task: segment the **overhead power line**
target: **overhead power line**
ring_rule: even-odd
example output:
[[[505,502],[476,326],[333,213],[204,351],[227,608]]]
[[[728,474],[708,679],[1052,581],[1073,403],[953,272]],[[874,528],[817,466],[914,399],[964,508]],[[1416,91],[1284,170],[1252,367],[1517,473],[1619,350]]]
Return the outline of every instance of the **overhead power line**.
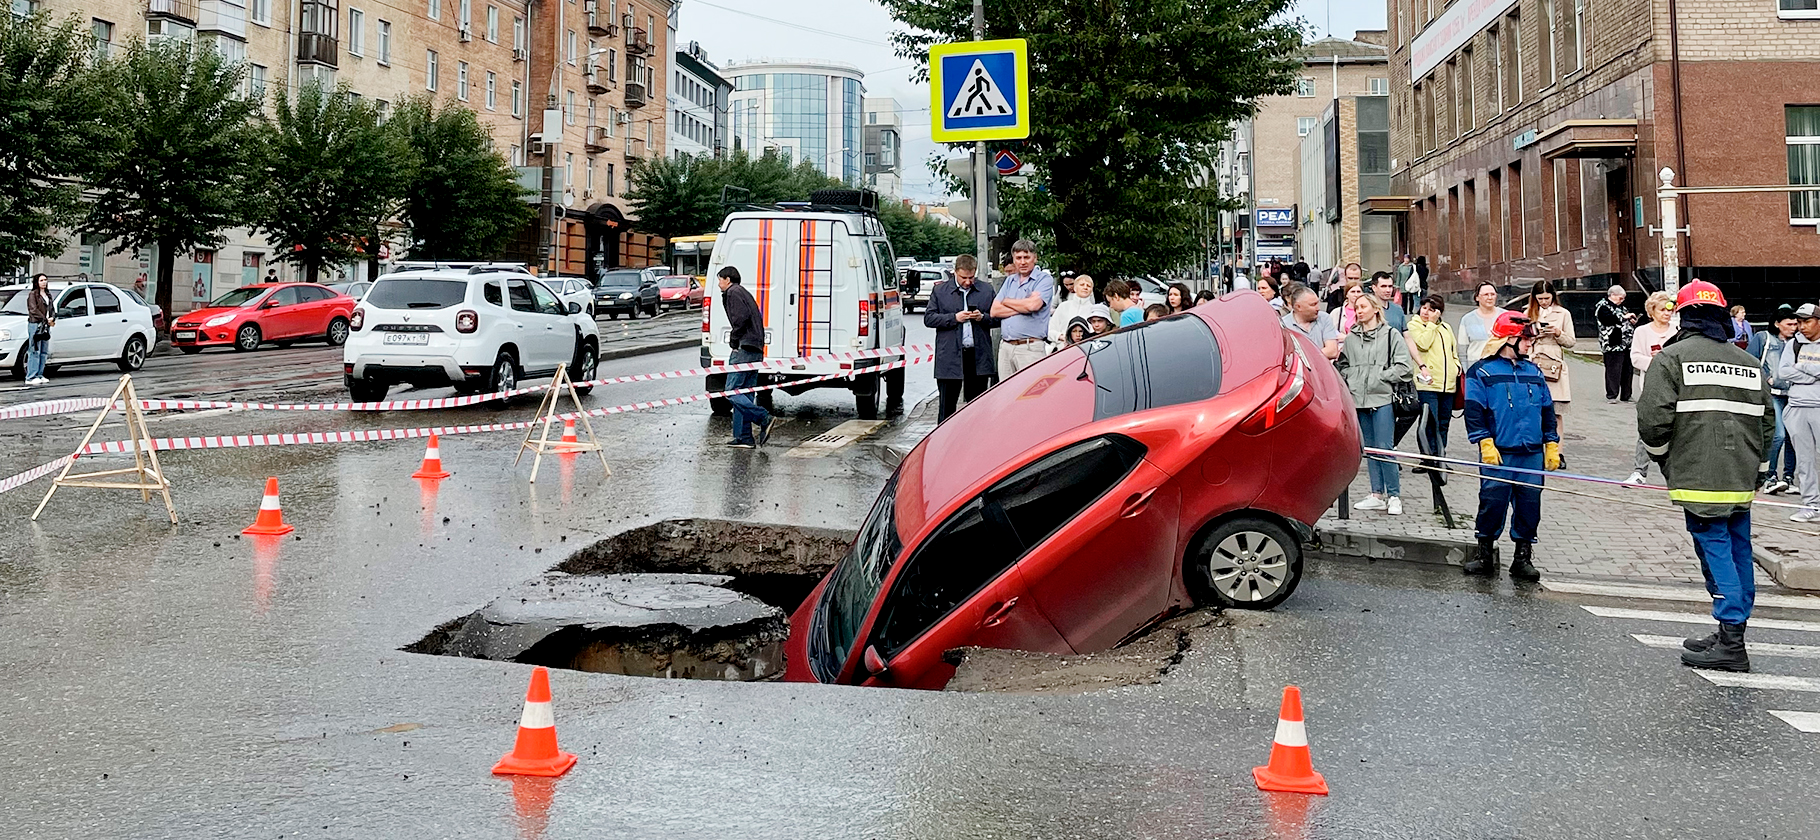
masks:
[[[888,42],[854,36],[832,31],[820,29],[731,7],[721,5],[703,0],[694,0],[701,5],[741,15],[806,32],[870,45],[891,46]]]

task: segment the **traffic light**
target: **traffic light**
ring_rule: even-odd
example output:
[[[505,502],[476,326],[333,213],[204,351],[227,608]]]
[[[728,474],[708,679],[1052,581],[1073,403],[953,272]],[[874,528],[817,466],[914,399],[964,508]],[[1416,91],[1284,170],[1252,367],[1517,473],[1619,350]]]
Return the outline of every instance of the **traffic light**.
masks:
[[[976,225],[972,201],[980,196],[980,191],[974,183],[973,158],[970,156],[948,160],[945,165],[948,173],[960,181],[969,195],[968,199],[949,201],[948,208],[950,215],[966,224],[971,229]],[[998,205],[997,184],[998,176],[994,167],[988,163],[986,167],[986,183],[984,192],[987,210],[987,236],[996,236],[1001,217]]]

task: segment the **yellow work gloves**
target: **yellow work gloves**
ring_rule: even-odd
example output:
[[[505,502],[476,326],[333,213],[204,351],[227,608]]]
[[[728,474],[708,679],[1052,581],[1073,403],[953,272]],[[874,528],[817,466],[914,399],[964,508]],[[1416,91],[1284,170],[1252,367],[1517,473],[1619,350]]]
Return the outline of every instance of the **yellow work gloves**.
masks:
[[[1502,465],[1502,459],[1493,439],[1487,438],[1480,441],[1479,445],[1482,463],[1493,466],[1498,466]]]
[[[1557,442],[1547,442],[1545,445],[1545,470],[1550,471],[1560,470],[1563,465],[1563,461],[1560,450],[1560,444]]]

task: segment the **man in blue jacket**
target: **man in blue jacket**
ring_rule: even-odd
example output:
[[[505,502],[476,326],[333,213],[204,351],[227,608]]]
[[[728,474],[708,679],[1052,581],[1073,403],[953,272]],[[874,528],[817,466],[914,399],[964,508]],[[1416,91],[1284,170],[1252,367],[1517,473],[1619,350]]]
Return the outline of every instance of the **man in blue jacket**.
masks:
[[[989,315],[996,294],[989,283],[977,279],[977,262],[972,255],[960,255],[954,260],[955,281],[937,283],[931,291],[924,313],[925,325],[936,330],[935,375],[939,391],[938,424],[955,412],[963,395],[969,403],[983,393],[995,368],[989,332],[999,322]]]
[[[1479,446],[1483,465],[1479,510],[1476,523],[1477,552],[1463,567],[1466,574],[1496,576],[1495,544],[1510,510],[1510,535],[1515,547],[1509,576],[1516,580],[1535,581],[1541,578],[1531,559],[1540,518],[1540,503],[1543,480],[1537,472],[1514,472],[1499,466],[1532,471],[1554,471],[1561,467],[1557,419],[1547,382],[1540,368],[1528,359],[1537,334],[1535,326],[1517,312],[1502,312],[1492,326],[1484,357],[1465,372],[1466,388],[1465,424],[1471,441]]]

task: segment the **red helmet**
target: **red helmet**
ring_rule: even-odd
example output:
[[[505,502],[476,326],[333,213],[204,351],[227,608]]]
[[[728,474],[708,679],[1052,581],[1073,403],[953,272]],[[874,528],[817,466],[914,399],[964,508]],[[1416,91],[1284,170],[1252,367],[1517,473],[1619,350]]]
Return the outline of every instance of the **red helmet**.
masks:
[[[1727,306],[1724,296],[1716,286],[1706,281],[1695,280],[1679,288],[1676,300],[1676,309],[1680,310],[1692,305],[1713,305],[1723,309]]]
[[[1490,334],[1493,338],[1507,338],[1520,336],[1531,323],[1530,319],[1519,313],[1512,311],[1503,311],[1491,327]]]

